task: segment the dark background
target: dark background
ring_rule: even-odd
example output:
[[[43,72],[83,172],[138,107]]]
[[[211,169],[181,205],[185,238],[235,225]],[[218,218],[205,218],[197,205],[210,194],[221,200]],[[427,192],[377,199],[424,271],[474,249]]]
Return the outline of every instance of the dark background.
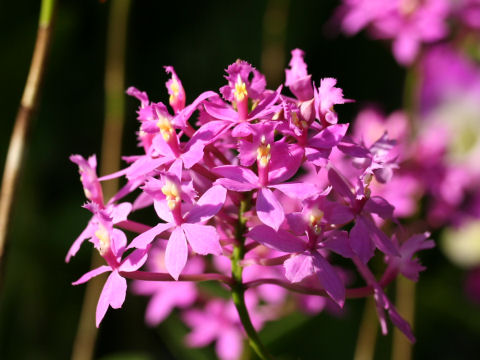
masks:
[[[63,262],[67,249],[89,220],[89,213],[81,208],[84,198],[76,167],[68,160],[69,154],[100,155],[104,110],[104,78],[106,33],[109,2],[64,0],[59,2],[51,51],[41,99],[33,124],[13,215],[5,280],[0,298],[0,359],[66,359],[70,357],[85,287],[69,285],[89,268],[91,249],[86,245],[68,265]],[[152,100],[168,102],[164,83],[168,79],[161,66],[173,64],[182,81],[189,102],[204,90],[216,90],[224,84],[224,69],[239,57],[260,68],[262,45],[262,30],[266,1],[246,0],[242,1],[133,1],[130,14],[127,49],[126,83],[147,91]],[[347,98],[355,99],[356,103],[338,107],[341,121],[350,122],[357,111],[370,102],[382,104],[384,110],[389,112],[401,107],[405,70],[396,64],[388,47],[361,34],[352,38],[325,36],[324,27],[338,2],[297,0],[289,2],[284,55],[288,63],[290,50],[297,47],[306,51],[306,61],[317,85],[321,77],[336,77]],[[473,359],[480,353],[480,308],[465,298],[463,290],[464,273],[449,263],[437,248],[420,255],[428,270],[419,278],[416,314],[414,359]],[[142,323],[146,299],[129,295],[121,310],[109,311],[100,328],[95,357],[105,359],[213,359],[213,348],[189,352],[181,349],[181,336],[187,329],[173,317],[156,329],[149,329]],[[364,300],[349,300],[345,316],[340,319],[326,313],[313,317],[297,314],[268,325],[261,335],[272,353],[286,359],[352,359]],[[0,164],[3,169],[9,139],[28,71],[35,40],[40,1],[1,1],[0,5]],[[123,154],[136,154],[135,141],[137,100],[128,98]],[[389,358],[391,335],[378,339],[376,359]],[[278,83],[269,83],[269,88],[275,88]]]

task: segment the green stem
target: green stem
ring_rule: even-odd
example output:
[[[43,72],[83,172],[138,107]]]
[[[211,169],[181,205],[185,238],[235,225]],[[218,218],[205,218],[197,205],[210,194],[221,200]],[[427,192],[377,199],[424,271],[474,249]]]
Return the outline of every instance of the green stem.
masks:
[[[44,76],[46,65],[47,56],[49,51],[52,34],[52,21],[56,0],[42,0],[36,41],[29,72],[20,104],[15,121],[13,131],[11,137],[4,168],[1,188],[0,203],[0,287],[1,287],[6,256],[4,251],[7,247],[7,242],[13,204],[21,169],[22,161],[28,141],[28,135],[32,119],[39,97],[39,92]]]
[[[117,171],[120,167],[120,162],[124,116],[125,66],[127,30],[130,0],[118,0],[110,2],[108,31],[107,36],[105,79],[105,115],[100,166],[100,173],[105,174]],[[100,292],[107,276],[102,275],[89,281],[85,293],[77,331],[72,350],[72,360],[88,360],[93,359],[98,330],[95,326],[93,320]],[[118,179],[103,184],[104,199],[110,199],[118,190]],[[104,260],[94,250],[91,261],[91,267],[94,268],[104,264]]]
[[[408,321],[413,329],[414,325],[415,301],[415,282],[414,282],[401,276],[397,278],[396,287],[396,306],[399,313],[403,316],[406,321]],[[410,360],[412,357],[412,344],[401,331],[395,328],[393,333],[392,356],[392,360]]]
[[[236,231],[236,243],[234,247],[231,259],[232,269],[232,277],[233,281],[232,290],[232,298],[238,312],[240,320],[248,337],[249,344],[259,357],[260,359],[265,360],[273,359],[261,341],[251,321],[245,302],[245,287],[242,280],[242,275],[243,269],[240,263],[245,254],[244,238],[244,234],[246,230],[246,219],[244,214],[248,207],[248,200],[242,200],[240,204],[238,216],[239,216]]]

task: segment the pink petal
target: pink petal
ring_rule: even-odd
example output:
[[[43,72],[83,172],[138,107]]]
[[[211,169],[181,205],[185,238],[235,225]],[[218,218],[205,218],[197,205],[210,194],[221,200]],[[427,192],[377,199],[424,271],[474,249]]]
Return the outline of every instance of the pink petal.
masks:
[[[317,148],[326,149],[330,149],[338,144],[342,140],[345,135],[348,128],[348,124],[338,124],[332,125],[327,127],[321,131],[313,137],[308,141],[309,146]]]
[[[119,268],[119,272],[120,271],[130,272],[138,270],[147,260],[149,247],[147,245],[147,249],[137,249],[135,250],[123,260]]]
[[[175,280],[177,280],[186,263],[188,255],[188,251],[186,239],[183,231],[180,227],[176,227],[173,231],[168,241],[165,254],[165,265],[168,272]]]
[[[381,197],[377,196],[373,196],[367,200],[364,206],[364,210],[368,212],[377,214],[384,219],[388,219],[392,218],[393,214],[394,208],[389,202]]]
[[[225,360],[235,360],[239,359],[242,354],[243,348],[243,337],[239,329],[232,326],[226,329],[220,333],[216,343],[215,348],[217,354],[220,359]]]
[[[270,188],[274,188],[280,191],[289,197],[298,199],[303,200],[316,194],[319,192],[318,188],[314,184],[308,183],[283,183],[285,184],[269,185]]]
[[[170,297],[166,296],[163,296],[163,293],[155,293],[150,300],[147,306],[145,314],[145,320],[148,325],[153,327],[159,324],[168,317],[168,316],[174,308],[175,305]]]
[[[419,41],[416,37],[409,34],[402,34],[396,38],[392,44],[393,50],[394,55],[397,61],[402,65],[407,65],[411,64],[414,60],[419,50]]]
[[[299,254],[286,260],[283,265],[285,269],[285,275],[288,280],[293,283],[302,281],[306,277],[311,275],[314,273],[313,260],[312,256],[309,254]]]
[[[404,333],[404,334],[411,343],[415,343],[416,341],[410,326],[408,322],[400,316],[394,307],[391,307],[388,311],[390,318],[392,322],[400,331]]]
[[[272,105],[276,102],[280,95],[280,93],[282,89],[282,85],[280,85],[275,92],[266,97],[265,99],[261,101],[249,115],[248,120],[259,119],[273,112]]]
[[[182,157],[184,165],[186,169],[189,169],[194,165],[202,160],[204,153],[204,149],[205,145],[201,142],[197,142],[192,145],[189,148],[185,153],[183,153],[181,157]]]
[[[182,178],[182,176],[183,164],[181,159],[175,159],[168,169],[168,173],[172,174],[175,178],[178,183],[180,183]]]
[[[213,226],[185,223],[181,225],[189,243],[194,252],[203,255],[209,254],[220,255],[222,254],[222,249],[219,242],[219,237],[216,230]]]
[[[117,271],[113,271],[108,278],[104,286],[102,291],[97,305],[96,314],[96,323],[97,329],[107,310],[109,305],[113,308],[117,309],[121,307],[125,299],[127,287],[126,279],[120,276]]]
[[[250,230],[247,234],[247,236],[265,246],[281,251],[289,253],[303,252],[306,248],[306,244],[299,238],[295,236],[284,230],[280,230],[277,232],[270,227],[265,225],[259,225]]]
[[[77,238],[72,245],[69,250],[66,256],[65,262],[69,262],[72,256],[74,256],[78,251],[85,240],[91,238],[93,235],[95,226],[90,221],[87,226]]]
[[[222,121],[217,121],[213,120],[203,125],[197,130],[196,130],[194,134],[187,144],[187,148],[198,142],[206,145],[211,143],[215,141],[219,135],[223,134],[224,131],[228,128],[229,124]]]
[[[307,222],[306,222],[303,214],[299,212],[293,212],[295,213],[286,214],[286,218],[290,228],[294,233],[300,235],[305,234],[305,230],[306,232],[308,228],[308,226]]]
[[[74,285],[78,285],[84,283],[88,281],[92,278],[97,276],[107,271],[111,271],[112,270],[111,266],[103,265],[90,271],[86,273],[82,276],[76,281],[71,284]]]
[[[343,178],[339,173],[332,168],[330,168],[328,172],[328,179],[333,187],[333,189],[337,192],[342,196],[348,198],[353,203],[355,199],[350,186],[349,185]]]
[[[174,224],[170,223],[160,223],[156,225],[156,226],[134,238],[128,247],[128,249],[133,248],[142,249],[146,249],[149,244],[153,241],[156,236],[160,234],[174,226]]]
[[[341,279],[336,271],[328,261],[324,258],[317,252],[313,252],[313,262],[317,271],[318,269],[317,275],[319,279],[322,286],[332,299],[342,308],[345,301],[345,287]]]
[[[365,224],[369,230],[368,230],[372,236],[374,242],[378,249],[388,255],[396,256],[400,256],[400,254],[392,240],[388,237],[377,227],[375,223],[367,218],[357,217],[358,222],[361,218],[365,223]]]
[[[374,243],[370,240],[370,231],[364,221],[358,218],[350,232],[350,244],[352,249],[359,257],[362,262],[366,264],[370,259],[374,255],[375,247]]]
[[[215,167],[212,171],[216,174],[223,177],[243,183],[252,184],[258,184],[258,179],[257,175],[250,170],[239,166],[230,165]]]
[[[229,190],[239,192],[243,192],[250,191],[258,187],[256,184],[241,182],[225,178],[222,178],[217,180],[214,184],[223,186],[224,187]]]
[[[127,202],[125,202],[114,206],[113,210],[111,214],[112,222],[115,224],[119,223],[119,222],[127,220],[128,215],[132,209],[132,204]]]
[[[163,199],[161,200],[154,200],[153,203],[155,211],[157,214],[159,218],[168,223],[172,222],[173,223],[174,221],[173,216],[171,211],[168,207],[167,202]]]
[[[178,114],[174,119],[174,122],[183,128],[184,127],[185,127],[187,121],[195,111],[200,104],[206,99],[211,97],[218,96],[215,92],[211,91],[207,91],[199,95],[191,104],[187,106],[181,111]]]
[[[221,120],[232,122],[236,121],[238,118],[238,113],[230,107],[220,105],[212,103],[206,102],[204,105],[205,111],[211,116],[216,119]]]
[[[267,225],[277,230],[278,230],[283,222],[285,217],[284,213],[283,208],[277,199],[274,195],[272,191],[267,188],[261,188],[258,193],[256,204],[256,209],[257,215],[262,222]]]
[[[197,202],[187,216],[186,221],[190,223],[197,223],[206,221],[218,213],[218,211],[222,208],[225,201],[226,195],[226,189],[222,186],[216,185],[211,188],[207,190]]]
[[[350,246],[348,235],[347,231],[333,231],[328,234],[326,239],[323,242],[324,247],[346,258],[352,258],[354,255],[354,253]]]

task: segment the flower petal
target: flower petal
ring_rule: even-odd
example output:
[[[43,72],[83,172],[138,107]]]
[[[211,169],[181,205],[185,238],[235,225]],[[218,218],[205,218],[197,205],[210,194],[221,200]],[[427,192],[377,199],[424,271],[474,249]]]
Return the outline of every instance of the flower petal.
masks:
[[[146,249],[149,244],[153,241],[156,236],[160,234],[174,226],[174,224],[170,223],[160,223],[156,225],[156,226],[134,238],[128,247],[128,249],[133,248],[142,249]]]
[[[71,284],[74,285],[78,285],[84,283],[88,281],[92,278],[97,276],[107,271],[111,271],[112,270],[111,266],[103,265],[90,271],[86,273],[82,276],[76,281]]]
[[[215,215],[223,207],[225,200],[227,191],[224,187],[219,185],[215,185],[204,193],[186,217],[186,221],[190,223],[197,223],[206,221]]]
[[[302,281],[306,277],[311,275],[315,272],[313,264],[313,257],[309,254],[298,254],[286,260],[283,265],[285,269],[285,275],[288,280],[293,283]]]
[[[351,230],[349,235],[351,248],[359,257],[362,262],[366,264],[370,259],[373,255],[375,250],[375,246],[370,237],[370,230],[360,216],[356,221],[355,224]]]
[[[283,208],[275,196],[272,191],[267,188],[261,188],[258,193],[256,205],[256,210],[258,218],[265,224],[277,230],[283,222],[285,217]]]
[[[306,183],[286,183],[274,185],[269,185],[270,188],[274,188],[280,191],[286,195],[292,198],[296,198],[302,200],[312,196],[320,191],[318,189],[314,184],[304,182]]]
[[[109,305],[113,308],[117,309],[121,307],[125,299],[127,287],[126,279],[120,276],[117,271],[113,271],[108,278],[104,286],[102,291],[97,305],[96,314],[96,323],[97,329],[107,310]]]
[[[175,280],[177,280],[186,263],[188,255],[188,251],[186,239],[183,231],[180,227],[176,227],[173,231],[168,241],[165,254],[165,265],[168,272]]]
[[[330,149],[338,144],[342,140],[346,133],[349,124],[336,124],[327,127],[321,131],[313,137],[308,141],[308,145],[315,148],[326,149]]]
[[[271,227],[264,225],[259,225],[251,229],[247,234],[247,236],[265,246],[281,251],[289,253],[303,252],[306,248],[306,243],[299,238],[300,237],[295,236],[284,230],[275,231]]]
[[[123,260],[119,268],[119,271],[131,272],[137,270],[146,262],[148,255],[149,246],[148,245],[146,249],[136,249]]]
[[[216,230],[213,226],[185,223],[182,226],[188,241],[193,250],[197,253],[203,255],[209,254],[220,255],[222,254],[222,249],[219,242],[219,237]]]
[[[66,256],[65,262],[69,262],[72,256],[74,256],[78,251],[85,240],[91,238],[94,234],[94,229],[97,227],[91,223],[93,222],[90,221],[87,226],[72,244]]]
[[[373,196],[368,199],[364,206],[364,210],[368,212],[377,214],[384,219],[388,219],[392,218],[393,214],[394,208],[388,201],[383,198],[379,196]]]
[[[341,307],[343,307],[345,300],[345,287],[341,279],[336,271],[330,263],[317,252],[313,252],[313,262],[315,267],[317,271],[317,275],[319,279],[322,286],[332,299]]]

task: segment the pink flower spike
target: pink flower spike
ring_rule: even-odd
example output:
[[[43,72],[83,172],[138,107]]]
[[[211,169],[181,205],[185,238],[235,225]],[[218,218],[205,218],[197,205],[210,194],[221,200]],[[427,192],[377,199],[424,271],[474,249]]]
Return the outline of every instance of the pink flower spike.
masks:
[[[171,74],[171,79],[166,82],[166,86],[169,94],[170,95],[169,102],[173,109],[176,115],[177,114],[184,109],[186,100],[185,92],[181,82],[172,66],[165,66],[165,71]]]
[[[165,265],[168,272],[175,280],[177,280],[187,261],[188,253],[186,238],[182,228],[178,227],[173,230],[171,235],[168,241],[165,254]]]
[[[96,327],[98,328],[109,306],[115,309],[120,308],[123,304],[126,296],[127,284],[126,279],[120,276],[116,270],[111,273],[106,282],[100,295],[96,310]]]

